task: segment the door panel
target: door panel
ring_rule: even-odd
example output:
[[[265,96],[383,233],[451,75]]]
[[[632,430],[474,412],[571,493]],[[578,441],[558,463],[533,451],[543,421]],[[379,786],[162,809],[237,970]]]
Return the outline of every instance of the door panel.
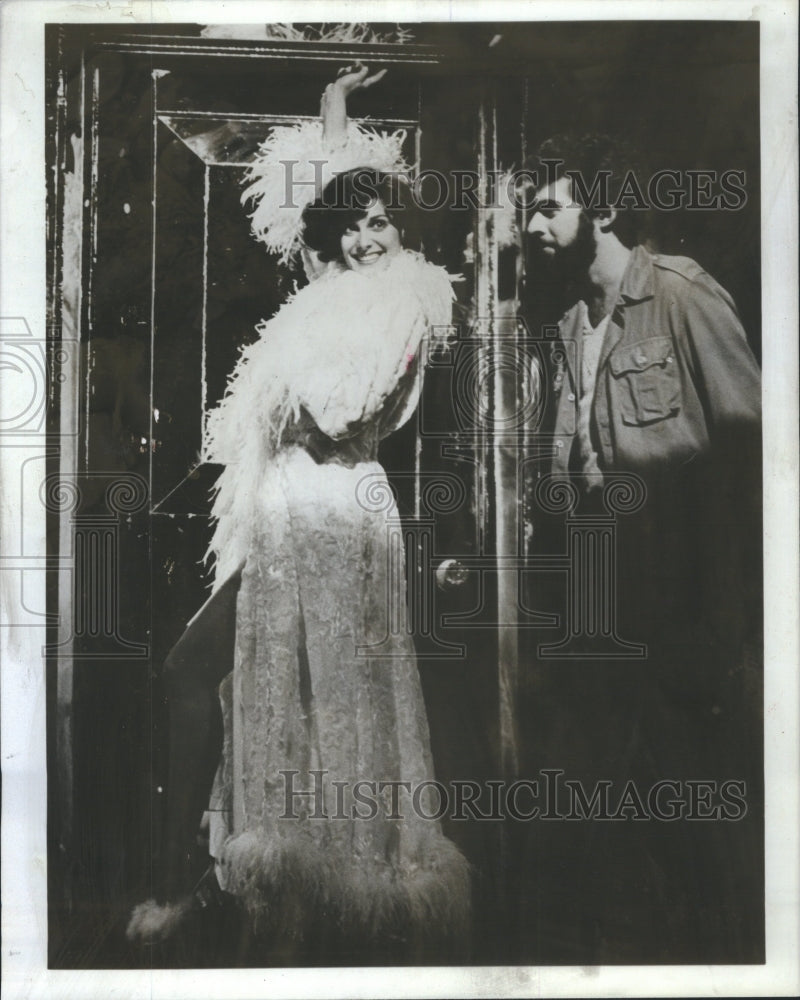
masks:
[[[161,674],[163,659],[208,593],[200,564],[209,541],[209,492],[218,469],[199,463],[204,412],[220,398],[241,346],[255,338],[255,325],[275,312],[300,274],[274,260],[252,239],[240,198],[244,169],[272,125],[317,113],[320,92],[340,64],[354,59],[348,48],[258,47],[131,42],[100,36],[81,50],[82,68],[74,84],[84,96],[68,126],[86,137],[81,337],[85,360],[79,387],[82,418],[79,470],[86,474],[134,472],[148,485],[149,501],[124,519],[118,561],[122,568],[119,601],[127,639],[148,649],[150,656],[106,670],[83,663],[80,644],[70,665],[72,694],[55,723],[57,745],[71,731],[74,786],[63,790],[53,829],[73,809],[72,842],[63,845],[71,867],[70,920],[54,918],[51,955],[56,965],[73,962],[88,924],[110,964],[134,961],[120,950],[120,926],[98,918],[110,905],[121,921],[128,903],[146,896],[153,835],[160,827],[166,768],[166,716]],[[425,253],[464,279],[454,285],[458,301],[450,348],[432,358],[418,413],[407,426],[384,442],[380,451],[402,513],[409,593],[437,774],[442,782],[495,778],[502,770],[497,654],[499,618],[496,519],[507,486],[494,479],[493,411],[497,398],[491,376],[496,268],[487,217],[478,218],[473,208],[444,205],[425,212]],[[495,156],[486,126],[490,97],[474,74],[450,72],[441,57],[409,47],[400,59],[391,52],[391,72],[383,85],[360,96],[355,112],[377,125],[408,130],[408,157],[424,171],[475,170],[477,159],[488,170]],[[490,926],[501,900],[492,872],[499,828],[446,820],[448,831],[482,873],[480,913]],[[87,597],[76,590],[72,599],[78,611]],[[475,936],[485,951],[491,940],[482,931]],[[464,257],[472,233],[474,261]]]

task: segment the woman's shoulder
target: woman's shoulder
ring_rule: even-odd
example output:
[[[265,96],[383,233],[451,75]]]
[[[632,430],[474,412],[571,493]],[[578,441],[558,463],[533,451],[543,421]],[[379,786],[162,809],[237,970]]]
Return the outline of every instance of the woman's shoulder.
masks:
[[[382,342],[398,340],[407,341],[411,331],[450,324],[453,296],[450,276],[445,269],[429,262],[421,254],[403,250],[379,270],[360,272],[335,264],[294,292],[273,316],[259,325],[260,343],[252,349],[253,355],[264,355],[265,371],[299,374],[299,370],[329,364],[341,365],[375,349]]]
[[[432,281],[451,281],[455,279],[443,266],[433,263],[426,258],[422,252],[409,249],[403,249],[393,259],[391,266],[403,269]]]
[[[394,256],[380,269],[365,271],[355,271],[335,261],[314,275],[309,282],[290,296],[283,308],[299,304],[320,300],[324,301],[338,294],[345,296],[356,295],[363,304],[370,300],[389,305],[397,295],[421,297],[433,293],[446,294],[448,301],[452,296],[452,282],[458,278],[450,275],[444,267],[431,263],[419,252],[404,249]]]
[[[455,297],[452,284],[459,277],[452,275],[443,267],[427,260],[421,253],[405,250],[397,256],[397,262],[389,270],[395,283],[414,299],[430,323],[440,324],[449,322]]]

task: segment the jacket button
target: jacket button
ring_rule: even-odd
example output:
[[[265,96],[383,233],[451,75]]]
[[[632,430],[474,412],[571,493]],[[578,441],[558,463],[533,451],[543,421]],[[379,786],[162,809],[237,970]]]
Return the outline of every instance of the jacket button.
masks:
[[[647,361],[647,357],[643,354],[639,354],[636,359],[638,364],[643,364]]]
[[[569,393],[568,396],[568,400],[570,401],[574,401],[575,399],[576,398],[574,393]]]

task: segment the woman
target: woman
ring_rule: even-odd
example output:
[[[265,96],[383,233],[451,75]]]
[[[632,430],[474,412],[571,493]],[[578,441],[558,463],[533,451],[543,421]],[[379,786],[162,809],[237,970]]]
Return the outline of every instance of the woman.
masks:
[[[455,939],[464,933],[469,893],[468,864],[439,828],[426,718],[412,642],[406,627],[403,546],[396,546],[397,513],[377,452],[379,440],[410,418],[418,400],[424,340],[449,323],[452,295],[448,274],[403,245],[410,234],[411,204],[403,183],[384,171],[360,166],[337,174],[302,212],[305,259],[314,279],[259,328],[260,340],[244,350],[219,407],[208,416],[205,457],[224,464],[214,506],[215,593],[171,654],[165,666],[171,701],[170,771],[164,897],[174,899],[185,887],[185,860],[216,770],[211,806],[210,850],[221,887],[244,903],[256,926],[291,939],[308,939],[321,919],[345,940],[379,944]],[[346,71],[328,88],[323,104],[323,139],[343,162],[346,147],[374,141],[360,132],[353,143],[344,112],[347,94],[373,82],[363,67]],[[128,937],[162,937],[188,912],[190,896],[176,902],[142,904],[132,916]],[[261,188],[253,226],[273,249],[291,251],[297,234],[284,225],[283,243],[276,244],[274,208],[263,204],[272,181],[257,176],[248,192]],[[221,679],[224,739],[219,763],[219,715],[211,693]],[[295,159],[271,143],[271,163]],[[299,135],[296,142],[308,151],[308,135]]]

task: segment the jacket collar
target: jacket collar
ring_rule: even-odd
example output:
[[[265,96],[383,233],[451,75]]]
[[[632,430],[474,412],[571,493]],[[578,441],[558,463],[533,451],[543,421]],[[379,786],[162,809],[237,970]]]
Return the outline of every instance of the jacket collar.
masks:
[[[653,297],[654,293],[653,258],[643,246],[637,245],[632,250],[622,280],[616,306],[610,318],[599,360],[598,369],[602,368],[611,352],[623,335],[623,320],[620,314],[626,306],[641,302]],[[574,341],[577,353],[576,362],[580,371],[580,360],[582,345],[583,321],[585,305],[579,301],[565,313],[560,324],[562,338]],[[575,380],[577,373],[573,368],[572,360],[567,351],[567,363]]]
[[[651,298],[654,294],[653,258],[643,246],[637,245],[632,250],[622,279],[616,306],[621,307]],[[583,321],[583,310],[586,306],[581,302],[577,302],[566,311],[561,320],[562,329],[570,334],[575,335]]]
[[[610,355],[623,336],[624,320],[624,311],[627,306],[634,305],[652,298],[654,294],[654,281],[652,257],[644,247],[637,245],[633,249],[624,273],[616,305],[604,339],[598,365],[598,371],[604,367]]]
[[[623,306],[627,304],[641,301],[653,297],[654,291],[653,264],[651,255],[643,246],[638,245],[633,248],[621,283],[618,301],[618,305]]]

